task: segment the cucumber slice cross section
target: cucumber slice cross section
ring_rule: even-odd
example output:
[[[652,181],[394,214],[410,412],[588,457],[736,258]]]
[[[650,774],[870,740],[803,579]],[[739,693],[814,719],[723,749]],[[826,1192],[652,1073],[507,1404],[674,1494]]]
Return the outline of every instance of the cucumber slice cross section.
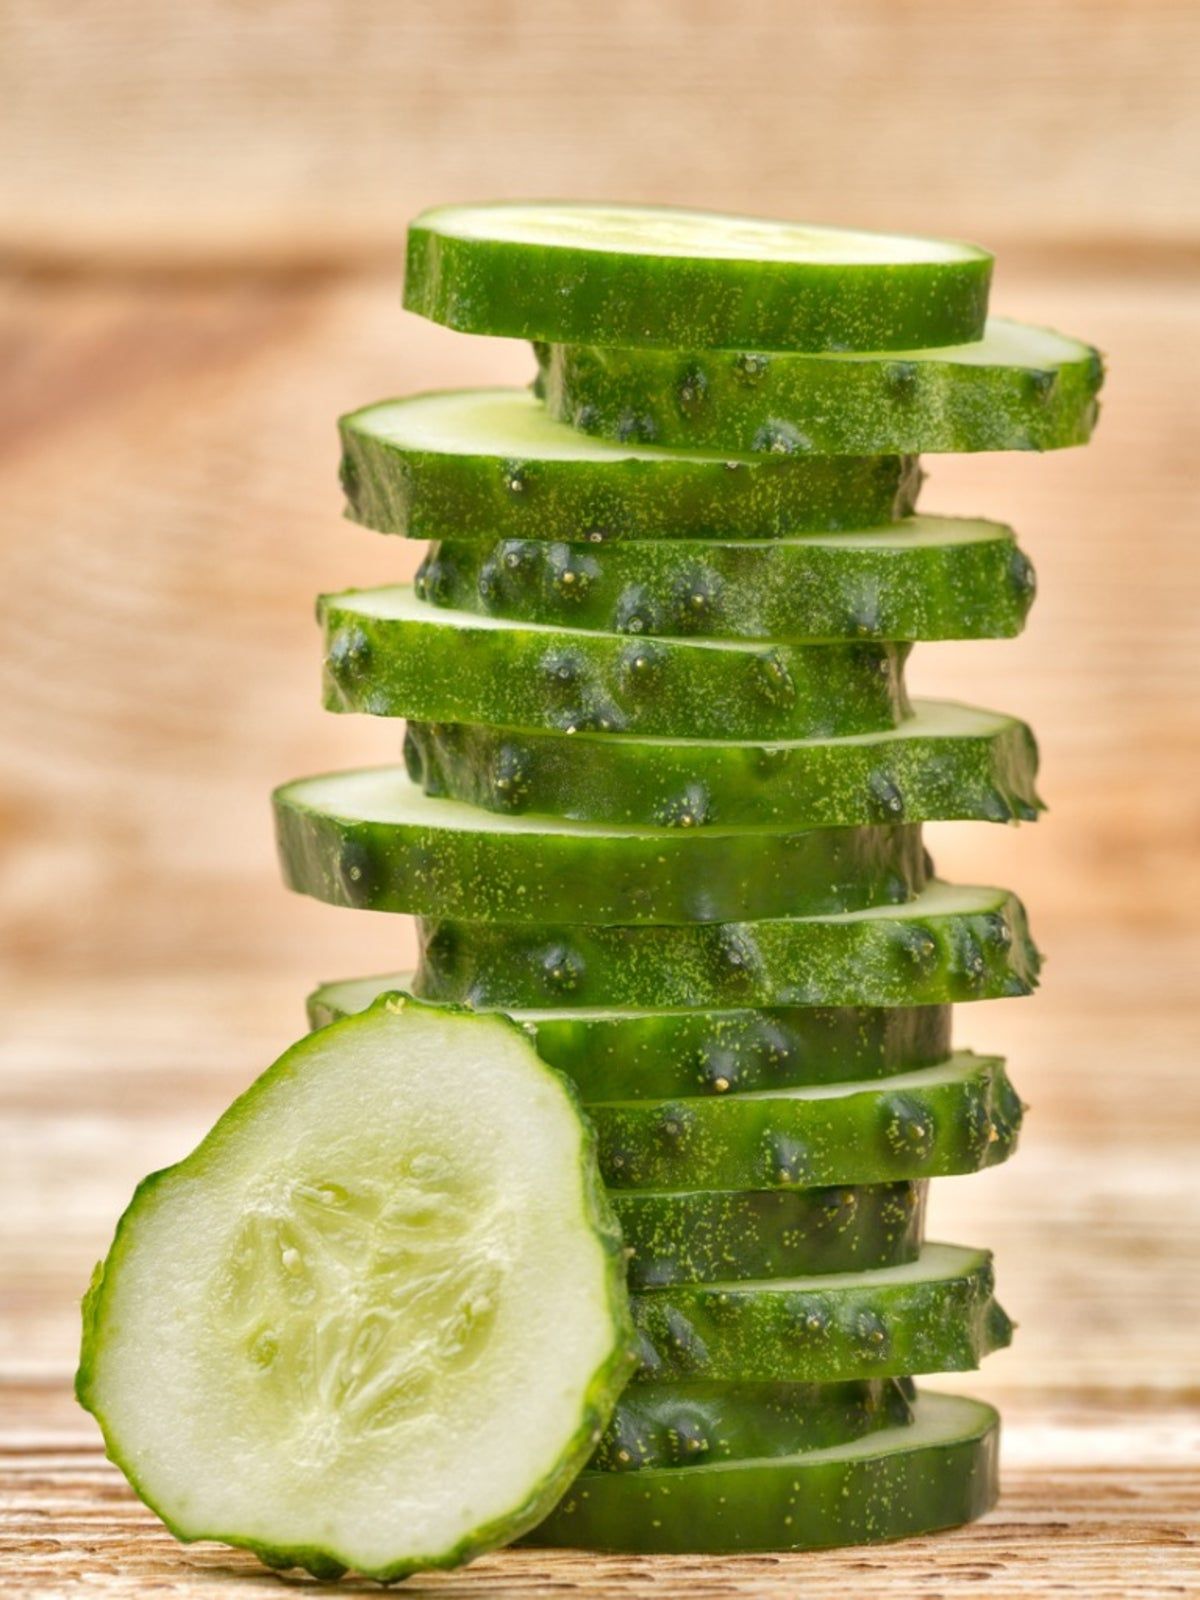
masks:
[[[915,699],[911,716],[894,728],[867,735],[785,741],[602,736],[581,731],[567,741],[552,733],[490,725],[409,721],[403,750],[409,774],[428,791],[499,812],[539,812],[572,819],[688,828],[732,824],[844,825],[939,820],[1034,821],[1042,808],[1035,787],[1038,758],[1036,742],[1029,726],[1008,715],[947,702]]]
[[[950,344],[979,337],[986,314],[993,258],[973,244],[864,232],[688,209],[611,204],[518,201],[439,207],[419,215],[409,227],[404,302],[408,309],[462,331],[513,337],[673,347],[757,344],[765,348],[804,350],[852,349],[871,350]]]
[[[431,607],[416,599],[410,586],[396,586],[321,597],[317,611],[326,631],[325,704],[329,710],[438,721],[495,723],[576,733],[583,730],[720,737],[795,737],[857,733],[893,727],[909,710],[902,677],[908,645],[875,642],[760,645],[736,641],[643,639],[517,623]]]
[[[589,1470],[582,1475],[553,1513],[527,1539],[527,1543],[633,1553],[711,1553],[814,1549],[896,1540],[966,1523],[988,1512],[998,1497],[999,1416],[991,1406],[961,1397],[934,1393],[919,1396],[911,1423],[871,1432],[848,1444],[791,1456],[704,1462],[684,1470],[672,1466],[629,1473]]]
[[[1036,587],[1031,564],[1002,523],[917,515],[886,527],[836,535],[806,535],[771,541],[623,541],[598,546],[541,539],[445,540],[431,548],[415,579],[416,594],[436,605],[519,621],[633,634],[771,640],[928,640],[1010,637],[1020,633]]]
[[[427,797],[399,767],[343,772],[289,783],[273,796],[283,877],[291,888],[332,904],[383,911],[522,921],[535,914],[551,920],[587,923],[664,923],[834,912],[905,901],[923,888],[928,876],[927,858],[916,826],[835,829],[644,829],[483,812],[457,801]]]
[[[551,416],[587,432],[626,442],[790,455],[816,455],[1054,449],[1087,443],[1096,420],[1104,366],[1096,349],[1052,331],[995,318],[981,341],[949,348],[866,355],[773,355],[760,352],[660,351],[559,344],[539,347],[540,386]]]
[[[301,1566],[324,1578],[350,1568],[381,1580],[460,1563],[527,1530],[554,1504],[594,1447],[633,1363],[620,1241],[597,1174],[591,1135],[566,1084],[507,1020],[424,1006],[405,996],[386,996],[368,1010],[295,1045],[234,1104],[190,1157],[140,1185],[86,1297],[78,1396],[100,1421],[110,1455],[177,1536],[247,1546],[273,1567]]]
[[[598,1009],[559,1005],[551,1009],[515,1008],[511,1017],[533,1037],[542,1058],[571,1078],[585,1104],[597,1101],[665,1099],[878,1078],[944,1061],[951,1052],[951,1007],[945,1003],[908,1006],[798,1006],[709,1008]],[[308,997],[309,1024],[317,1028],[366,1008],[383,993],[412,990],[417,975],[404,972],[324,983]]]
[[[946,885],[936,881],[906,905],[829,916],[655,927],[492,924],[451,919],[419,919],[421,958],[415,990],[422,997],[504,1008],[554,1005],[721,1007],[945,1004],[1028,994],[1036,984],[1040,961],[1019,900],[1003,889]]]
[[[544,405],[525,389],[481,389],[435,392],[375,403],[340,419],[343,482],[349,518],[380,532],[414,538],[580,540],[592,545],[629,538],[683,541],[705,538],[769,539],[803,530],[839,531],[890,522],[912,511],[922,477],[914,457],[790,457],[655,449],[592,438],[549,417]]]

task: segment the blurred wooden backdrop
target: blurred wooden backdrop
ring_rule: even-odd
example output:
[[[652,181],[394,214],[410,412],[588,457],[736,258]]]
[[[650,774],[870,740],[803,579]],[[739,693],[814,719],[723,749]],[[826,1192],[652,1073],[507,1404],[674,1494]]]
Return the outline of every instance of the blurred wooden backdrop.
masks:
[[[0,686],[4,1117],[1,1376],[18,1511],[0,1547],[23,1557],[9,1591],[67,1592],[81,1548],[114,1594],[135,1574],[203,1586],[204,1557],[167,1553],[98,1467],[65,1470],[95,1437],[65,1399],[79,1289],[137,1175],[182,1155],[229,1097],[297,1033],[312,980],[400,964],[411,948],[404,925],[289,899],[275,877],[266,792],[306,770],[391,758],[398,729],[319,712],[315,591],[409,574],[417,552],[339,522],[335,414],[390,392],[529,376],[520,347],[457,337],[401,315],[398,300],[404,221],[423,204],[459,198],[564,194],[697,204],[974,237],[997,250],[996,307],[1095,340],[1111,362],[1101,429],[1091,450],[1054,456],[932,460],[926,507],[1014,521],[1039,569],[1043,593],[1020,642],[921,649],[914,685],[1021,712],[1041,733],[1049,817],[1034,829],[941,828],[933,845],[948,875],[1014,884],[1052,956],[1037,1000],[961,1014],[962,1041],[1007,1050],[1034,1115],[1017,1165],[938,1192],[937,1231],[996,1245],[1005,1298],[1023,1325],[1017,1345],[967,1387],[1004,1396],[1011,1424],[1008,1513],[958,1542],[860,1569],[831,1556],[805,1569],[811,1594],[886,1568],[899,1594],[924,1571],[1037,1573],[1088,1595],[1180,1592],[1194,1556],[1200,1250],[1194,1150],[1200,1135],[1200,632],[1200,298],[1200,7],[1192,0],[846,0],[515,2],[511,0],[194,0],[0,0],[0,564],[4,601]],[[538,1575],[512,1557],[486,1580],[537,1593]],[[709,1593],[764,1593],[762,1575],[733,1567]],[[111,1569],[89,1538],[123,1552]],[[641,1580],[605,1569],[609,1590]],[[593,1580],[564,1567],[546,1583]]]

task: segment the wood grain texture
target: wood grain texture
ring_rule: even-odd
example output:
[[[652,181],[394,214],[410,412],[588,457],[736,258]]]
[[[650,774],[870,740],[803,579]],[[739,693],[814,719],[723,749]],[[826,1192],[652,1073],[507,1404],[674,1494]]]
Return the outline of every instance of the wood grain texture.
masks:
[[[186,6],[151,0],[4,0],[0,7],[0,233],[19,254],[58,262],[343,261],[395,256],[407,214],[423,205],[486,196],[574,195],[703,204],[873,226],[967,234],[1015,247],[1094,243],[1197,251],[1200,208],[1200,10],[1189,0],[843,0],[745,0],[734,8],[707,0],[538,0],[409,0],[394,6],[367,0],[197,0]]]

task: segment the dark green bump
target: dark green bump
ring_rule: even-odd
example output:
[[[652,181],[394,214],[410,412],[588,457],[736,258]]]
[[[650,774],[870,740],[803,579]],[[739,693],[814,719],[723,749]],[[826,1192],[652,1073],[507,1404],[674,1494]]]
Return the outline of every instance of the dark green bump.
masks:
[[[776,651],[766,651],[753,657],[751,663],[754,683],[765,702],[776,707],[784,707],[792,705],[797,697],[795,683],[783,657]],[[886,661],[883,670],[889,670]]]
[[[754,384],[763,378],[770,364],[769,356],[760,352],[742,352],[735,355],[733,362],[733,371],[738,379],[748,384]]]
[[[637,635],[652,634],[656,631],[657,611],[644,586],[638,583],[627,587],[618,598],[615,610],[615,628],[618,633]]]
[[[809,452],[812,442],[791,423],[778,419],[770,419],[757,430],[752,441],[752,448],[754,452],[781,455],[790,455]]]
[[[336,630],[330,642],[327,661],[330,672],[340,681],[351,681],[360,676],[369,664],[371,655],[371,644],[364,632],[358,627],[351,626]]]
[[[884,371],[884,384],[889,397],[901,402],[912,400],[917,394],[919,383],[919,370],[917,364],[911,361],[897,361],[888,364]]]
[[[687,415],[692,415],[702,407],[708,395],[709,385],[707,374],[697,363],[686,368],[680,378],[677,389],[677,399],[680,409]]]

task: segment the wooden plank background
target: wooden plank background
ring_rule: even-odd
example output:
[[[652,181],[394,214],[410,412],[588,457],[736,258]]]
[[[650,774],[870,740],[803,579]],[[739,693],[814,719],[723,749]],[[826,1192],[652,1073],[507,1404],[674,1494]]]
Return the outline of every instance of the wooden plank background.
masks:
[[[886,1550],[778,1560],[625,1562],[508,1554],[408,1591],[458,1595],[737,1595],[1184,1594],[1198,1590],[1200,1227],[1194,1156],[1200,1133],[1200,790],[1200,467],[1195,374],[1200,368],[1200,7],[1182,0],[959,0],[608,4],[328,0],[105,0],[0,0],[0,580],[5,598],[0,656],[0,930],[8,982],[0,1018],[0,1496],[0,1583],[6,1596],[185,1594],[213,1600],[277,1582],[215,1548],[176,1549],[126,1492],[68,1395],[79,1293],[137,1176],[184,1153],[227,1101],[299,1031],[302,994],[315,978],[393,967],[412,951],[404,925],[289,899],[275,879],[266,796],[271,784],[306,771],[390,758],[397,729],[320,713],[313,593],[410,573],[417,552],[339,522],[334,415],[385,393],[529,375],[519,346],[459,338],[398,313],[403,221],[419,205],[457,197],[550,192],[696,203],[975,236],[998,249],[997,308],[1095,339],[1111,361],[1101,431],[1088,452],[932,461],[927,507],[1012,520],[1038,565],[1043,593],[1020,642],[923,648],[914,686],[1019,711],[1040,731],[1050,815],[1034,829],[932,829],[947,875],[1008,882],[1024,893],[1051,958],[1038,999],[962,1012],[962,1041],[1007,1052],[1033,1114],[1018,1162],[981,1178],[937,1185],[934,1231],[996,1246],[1003,1297],[1021,1324],[1017,1344],[960,1386],[1002,1400],[1008,1422],[1003,1506],[975,1530]]]

